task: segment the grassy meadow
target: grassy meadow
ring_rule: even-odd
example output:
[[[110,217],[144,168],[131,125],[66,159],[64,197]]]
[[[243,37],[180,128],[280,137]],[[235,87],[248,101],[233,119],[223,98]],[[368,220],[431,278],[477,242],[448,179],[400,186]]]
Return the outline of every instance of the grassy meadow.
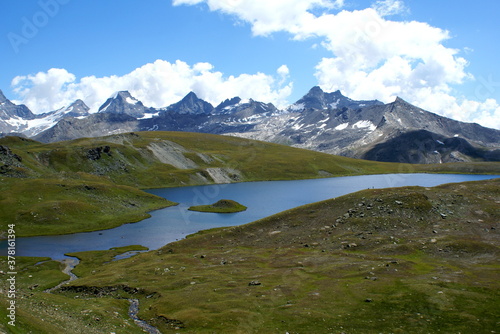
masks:
[[[203,231],[149,253],[140,245],[97,251],[68,254],[81,260],[73,271],[80,278],[51,293],[43,292],[70,278],[62,272],[63,264],[46,258],[17,257],[16,327],[6,326],[7,298],[0,298],[0,333],[144,333],[127,314],[131,298],[139,300],[139,317],[165,333],[466,333],[494,333],[500,327],[499,280],[499,179],[429,188],[414,187],[367,190],[291,210],[242,226]],[[148,193],[143,189],[234,182],[300,179],[382,173],[469,173],[500,174],[500,163],[465,163],[430,165],[410,165],[358,160],[268,143],[224,136],[177,132],[141,132],[45,144],[17,137],[0,138],[0,145],[7,148],[0,157],[0,218],[3,232],[8,223],[16,224],[16,237],[62,234],[105,229],[145,219],[149,211],[176,204]],[[6,277],[7,258],[0,256],[0,277]],[[116,256],[132,251],[143,252],[129,258],[114,261]],[[0,282],[2,294],[7,291],[7,281],[3,278]]]
[[[140,300],[139,316],[164,333],[468,333],[493,333],[498,329],[500,316],[499,273],[500,179],[446,185],[431,188],[413,187],[366,190],[329,200],[300,207],[242,226],[215,229],[198,233],[159,249],[118,261],[109,261],[117,254],[127,249],[72,254],[82,260],[75,270],[82,277],[50,295],[41,292],[42,286],[56,283],[57,263],[50,261],[35,266],[36,260],[27,259],[25,267],[32,277],[22,279],[23,291],[30,291],[19,300],[24,310],[38,310],[23,314],[21,324],[27,328],[36,328],[38,333],[60,333],[55,328],[66,321],[71,333],[141,333],[141,329],[133,326],[126,314],[128,297]],[[41,317],[49,330],[39,328]],[[40,282],[40,287],[28,288],[34,282]]]

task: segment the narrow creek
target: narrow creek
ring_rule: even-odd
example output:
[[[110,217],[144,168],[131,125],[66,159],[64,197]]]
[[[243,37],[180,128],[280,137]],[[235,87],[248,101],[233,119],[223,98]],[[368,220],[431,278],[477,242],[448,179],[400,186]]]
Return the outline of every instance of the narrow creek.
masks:
[[[58,289],[64,285],[68,283],[77,279],[79,278],[71,271],[75,268],[75,266],[79,264],[79,259],[74,257],[71,257],[58,261],[65,265],[64,269],[61,271],[66,274],[70,277],[68,280],[64,281],[53,287],[48,289],[44,290],[44,292],[49,293]]]
[[[159,330],[138,317],[139,307],[139,299],[127,299],[130,303],[129,307],[128,312],[129,317],[133,320],[135,324],[146,332],[150,334],[162,334]],[[45,293],[51,293],[72,281],[73,281],[79,278],[71,271],[80,263],[79,259],[74,257],[70,257],[59,261],[66,265],[62,270],[63,273],[69,275],[69,279],[60,283],[54,287],[44,290]]]
[[[130,305],[128,313],[129,317],[141,328],[148,333],[153,334],[161,334],[161,332],[156,328],[145,321],[140,319],[138,316],[139,308],[139,300],[137,299],[127,299],[130,303]]]

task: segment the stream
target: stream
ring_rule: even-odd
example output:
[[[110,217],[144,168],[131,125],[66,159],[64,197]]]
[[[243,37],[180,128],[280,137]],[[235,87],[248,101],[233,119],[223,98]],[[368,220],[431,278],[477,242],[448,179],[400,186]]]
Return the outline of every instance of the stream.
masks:
[[[138,317],[139,307],[139,299],[127,299],[130,303],[128,313],[129,317],[133,320],[135,324],[146,332],[150,334],[162,334],[159,330]],[[69,279],[60,283],[54,287],[44,290],[45,293],[51,293],[56,290],[72,281],[73,281],[79,278],[72,271],[75,267],[80,262],[78,258],[73,257],[69,257],[59,261],[65,265],[62,272],[69,275]]]
[[[58,289],[64,285],[68,283],[77,279],[79,278],[71,271],[75,268],[75,266],[79,264],[79,259],[74,257],[68,257],[59,261],[63,264],[65,264],[65,268],[61,271],[66,274],[70,277],[68,280],[64,281],[53,287],[45,290],[44,292],[49,293]]]
[[[145,331],[148,333],[153,334],[161,334],[161,332],[156,328],[145,321],[140,319],[137,315],[139,310],[139,300],[137,299],[127,299],[130,303],[130,305],[128,313],[129,317],[134,320],[135,323]]]

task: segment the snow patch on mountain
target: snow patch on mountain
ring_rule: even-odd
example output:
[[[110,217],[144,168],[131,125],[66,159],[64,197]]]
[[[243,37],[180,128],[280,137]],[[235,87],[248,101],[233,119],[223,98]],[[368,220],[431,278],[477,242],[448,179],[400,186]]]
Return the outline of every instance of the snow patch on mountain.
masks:
[[[362,120],[357,122],[351,127],[356,128],[368,128],[370,131],[374,131],[376,128],[376,126],[372,123],[369,121],[366,120]]]
[[[126,102],[130,104],[137,104],[139,101],[131,97],[126,97]]]
[[[333,129],[340,131],[346,129],[349,125],[349,123],[343,123],[338,125]]]
[[[304,110],[305,106],[305,104],[303,103],[295,103],[297,104],[293,104],[288,107],[288,110],[292,112],[300,111]]]
[[[136,119],[139,120],[150,119],[156,117],[160,115],[160,111],[159,111],[155,113],[146,113],[141,117]]]
[[[340,102],[340,99],[337,99],[337,100],[329,105],[331,109],[333,109],[337,108]]]

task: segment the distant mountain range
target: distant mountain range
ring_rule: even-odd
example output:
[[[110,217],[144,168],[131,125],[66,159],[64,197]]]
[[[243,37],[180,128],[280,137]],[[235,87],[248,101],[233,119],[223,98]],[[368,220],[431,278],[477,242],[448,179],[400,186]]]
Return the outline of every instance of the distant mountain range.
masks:
[[[42,142],[52,142],[85,137],[94,137],[126,132],[168,130],[222,134],[273,142],[339,155],[381,161],[419,163],[431,163],[465,161],[500,161],[500,130],[483,127],[477,124],[460,122],[426,111],[397,98],[394,102],[386,104],[376,100],[356,101],[342,95],[340,91],[326,93],[319,87],[313,87],[307,94],[286,109],[280,110],[272,104],[235,97],[224,101],[215,107],[191,92],[178,102],[164,108],[149,108],[126,91],[118,92],[104,102],[97,113],[91,113],[83,101],[77,100],[69,106],[43,114],[33,114],[25,105],[15,105],[0,92],[0,132],[4,135],[9,134],[29,137]]]

